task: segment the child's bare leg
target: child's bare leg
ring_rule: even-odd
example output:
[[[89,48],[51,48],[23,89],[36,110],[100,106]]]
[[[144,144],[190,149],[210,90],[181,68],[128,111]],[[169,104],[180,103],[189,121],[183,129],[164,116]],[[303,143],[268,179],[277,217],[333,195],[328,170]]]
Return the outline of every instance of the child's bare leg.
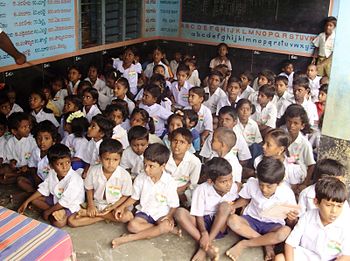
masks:
[[[227,226],[226,226],[228,218],[233,210],[230,204],[226,202],[224,202],[219,205],[217,213],[216,213],[214,221],[209,234],[210,241],[214,240],[219,233],[220,232],[224,232]]]
[[[31,202],[32,205],[41,210],[46,210],[50,208],[51,206],[46,203],[45,198],[46,197],[41,197],[37,199],[36,199]]]
[[[133,231],[139,231],[135,233],[137,234],[130,234],[117,238],[112,241],[112,247],[114,248],[122,244],[133,241],[144,239],[150,239],[158,236],[164,234],[169,233],[173,228],[173,227],[168,220],[161,221],[155,225],[150,224],[146,225],[147,221],[141,218],[137,218],[137,217],[130,221],[130,222],[128,226],[128,230],[131,232],[129,228],[130,223],[133,222]],[[142,229],[142,228],[146,228],[147,229]]]
[[[60,220],[57,220],[54,215],[54,213],[50,215],[49,218],[50,223],[54,226],[60,228],[64,227],[67,223],[68,218],[65,213],[64,213],[63,217],[60,218]],[[62,209],[63,211],[66,212],[64,211],[66,210]],[[61,210],[57,210],[60,211],[61,211]]]
[[[72,214],[68,219],[68,225],[71,227],[77,227],[90,225],[103,220],[105,219],[102,217],[89,217],[85,216],[81,217],[76,213],[74,214]]]
[[[276,256],[275,257],[274,261],[285,261],[286,260],[284,254],[282,253],[280,254],[279,254]]]
[[[25,177],[20,176],[20,177],[17,178],[17,183],[18,187],[25,191],[26,192],[31,193],[35,192],[35,189],[30,181],[30,180]]]

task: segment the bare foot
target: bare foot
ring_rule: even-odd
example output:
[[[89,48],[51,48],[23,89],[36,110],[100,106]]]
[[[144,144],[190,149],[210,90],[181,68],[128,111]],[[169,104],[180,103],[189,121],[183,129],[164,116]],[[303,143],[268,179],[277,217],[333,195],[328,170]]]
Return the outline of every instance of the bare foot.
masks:
[[[123,244],[128,242],[128,234],[122,234],[121,236],[112,240],[112,248],[115,248]]]
[[[182,238],[183,235],[182,232],[181,228],[177,227],[174,227],[170,233],[171,233],[178,236],[178,237]]]
[[[274,246],[270,246],[272,245],[268,246],[266,246],[264,247],[265,253],[264,261],[265,259],[265,261],[272,260],[276,257],[275,256]]]
[[[191,260],[192,261],[205,261],[206,259],[206,252],[201,248],[198,249],[198,250]]]
[[[86,209],[80,209],[77,213],[76,218],[85,217],[87,216],[87,212]]]
[[[64,218],[66,214],[65,210],[63,209],[59,209],[61,210],[54,211],[52,214],[52,215],[55,219],[57,221],[62,221]]]
[[[219,259],[219,248],[213,245],[210,245],[207,252],[206,252],[210,259],[210,260],[214,261],[218,261]]]
[[[237,261],[239,256],[240,256],[241,253],[245,248],[243,244],[243,240],[239,242],[231,248],[230,249],[226,251],[226,255],[231,259],[234,261]]]

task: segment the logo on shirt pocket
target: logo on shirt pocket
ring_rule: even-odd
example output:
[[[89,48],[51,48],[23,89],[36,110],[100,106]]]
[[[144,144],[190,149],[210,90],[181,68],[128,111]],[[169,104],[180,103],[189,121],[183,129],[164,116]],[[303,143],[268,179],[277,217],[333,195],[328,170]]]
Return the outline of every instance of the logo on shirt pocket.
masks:
[[[342,251],[341,243],[338,242],[334,240],[330,240],[327,245],[327,247],[330,252],[330,254],[335,256],[339,255]]]
[[[26,152],[24,155],[25,160],[29,160],[29,159],[31,156],[31,152]]]
[[[167,200],[166,196],[160,193],[156,193],[156,197],[157,201],[163,205],[166,205],[167,204]]]
[[[107,193],[113,196],[114,197],[120,197],[121,195],[121,187],[119,186],[108,186],[107,189]]]
[[[64,192],[64,188],[58,188],[57,195],[58,198],[61,198]]]

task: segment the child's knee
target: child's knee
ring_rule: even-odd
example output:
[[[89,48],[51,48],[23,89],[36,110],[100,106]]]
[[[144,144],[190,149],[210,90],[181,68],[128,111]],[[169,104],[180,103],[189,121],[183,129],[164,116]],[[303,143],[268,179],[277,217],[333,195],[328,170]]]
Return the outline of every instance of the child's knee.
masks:
[[[168,220],[165,220],[161,222],[158,225],[159,231],[160,229],[161,234],[165,234],[171,232],[173,228],[173,224],[172,226]]]
[[[127,226],[127,230],[131,233],[138,233],[140,230],[137,220],[136,222],[135,219],[131,219],[133,220],[130,220]]]
[[[175,213],[174,216],[174,218],[177,222],[182,220],[183,218],[186,214],[187,212],[188,214],[188,210],[187,210],[184,208],[178,208]]]
[[[239,216],[235,214],[231,215],[228,219],[228,222],[227,223],[230,228],[234,230],[234,229],[238,229],[240,226],[239,224],[241,223],[239,219]]]
[[[76,219],[76,215],[74,214],[70,216],[67,221],[68,226],[73,227],[71,228],[75,228],[79,226],[78,225],[76,221],[77,221]]]
[[[217,215],[220,215],[229,216],[232,211],[231,205],[227,202],[223,202],[219,204]]]
[[[281,227],[276,233],[277,239],[277,240],[281,242],[285,241],[286,239],[289,235],[291,231],[290,227],[286,226]]]

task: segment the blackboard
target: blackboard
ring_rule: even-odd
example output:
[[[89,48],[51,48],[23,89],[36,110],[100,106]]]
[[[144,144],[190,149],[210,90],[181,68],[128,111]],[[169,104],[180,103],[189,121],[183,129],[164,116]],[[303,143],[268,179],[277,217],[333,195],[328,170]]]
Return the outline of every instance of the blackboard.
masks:
[[[182,2],[182,20],[185,22],[225,25],[243,27],[256,28],[281,31],[317,34],[322,30],[322,21],[328,14],[330,0],[186,0]]]

